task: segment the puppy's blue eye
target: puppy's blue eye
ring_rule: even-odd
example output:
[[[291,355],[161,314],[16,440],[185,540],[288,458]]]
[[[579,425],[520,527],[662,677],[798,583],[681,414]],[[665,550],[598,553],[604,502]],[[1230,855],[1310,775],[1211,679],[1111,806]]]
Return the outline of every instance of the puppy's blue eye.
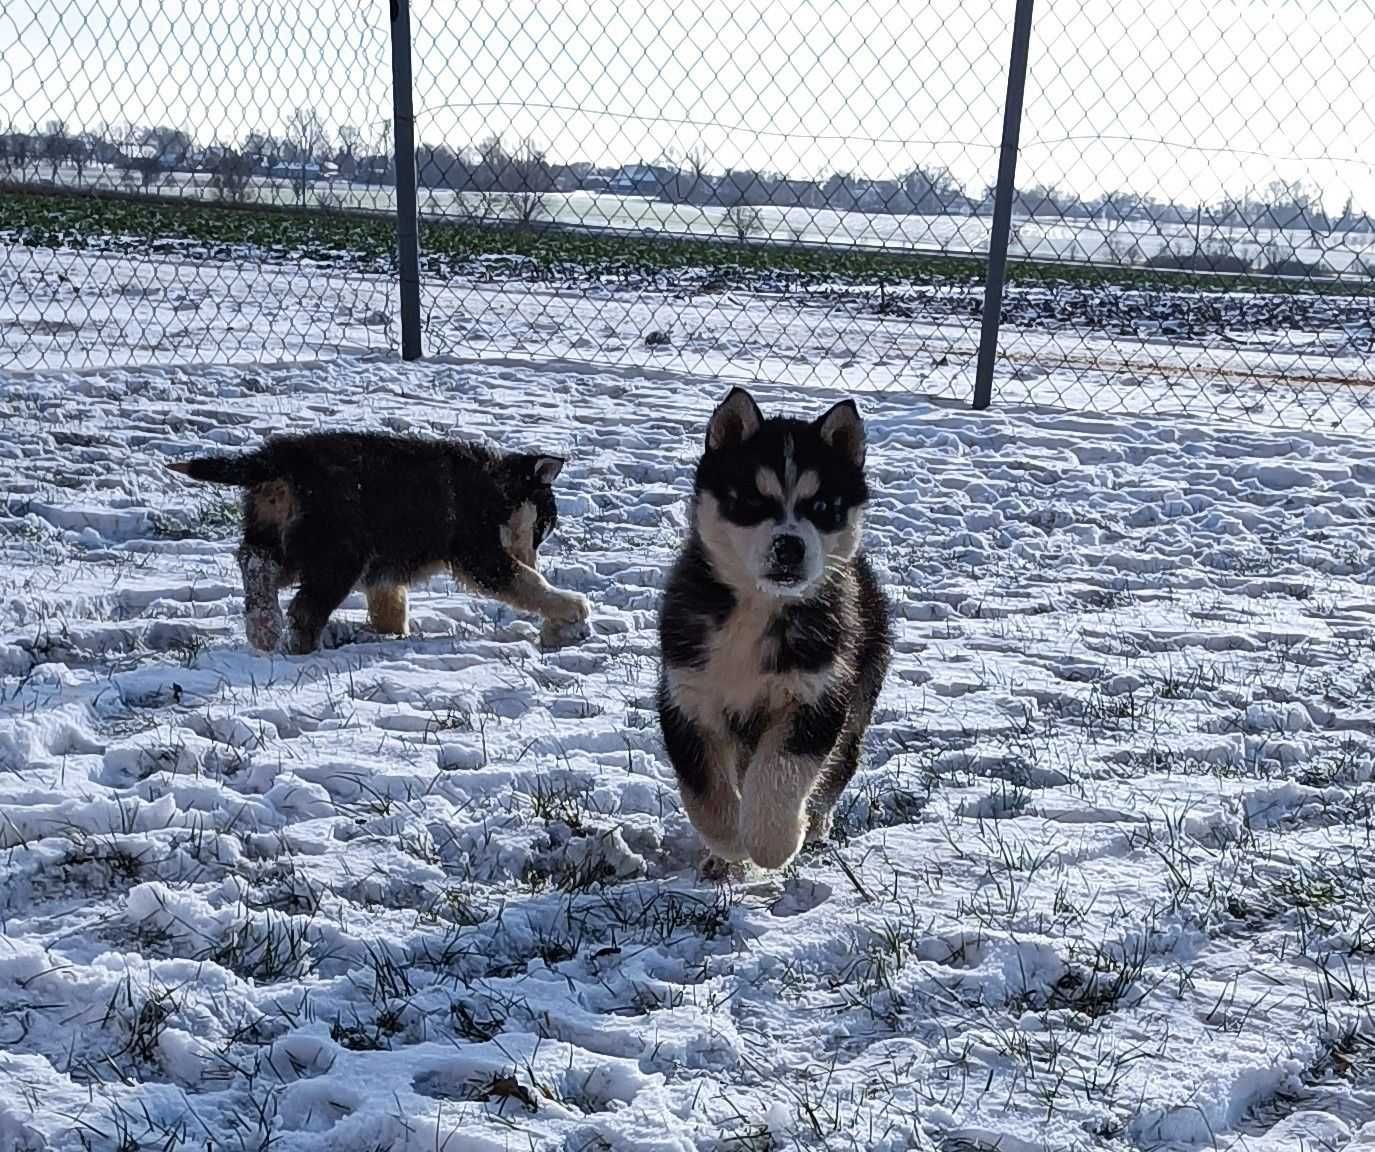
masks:
[[[817,498],[805,503],[799,510],[804,515],[819,527],[825,529],[833,528],[839,526],[842,518],[841,500],[833,496],[828,498]]]

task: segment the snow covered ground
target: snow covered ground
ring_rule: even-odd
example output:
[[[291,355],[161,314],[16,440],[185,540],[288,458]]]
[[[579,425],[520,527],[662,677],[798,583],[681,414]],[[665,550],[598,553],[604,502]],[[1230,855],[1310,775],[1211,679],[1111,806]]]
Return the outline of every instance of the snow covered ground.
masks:
[[[513,278],[506,272],[424,278],[421,307],[427,353],[468,357],[538,357],[738,379],[760,379],[861,390],[890,389],[969,402],[979,335],[977,288],[937,289],[910,298],[889,290],[890,315],[878,314],[879,289],[791,292],[684,290],[688,274],[633,285],[531,282]],[[1375,364],[1370,301],[1361,297],[1270,298],[1065,288],[1055,290],[1009,289],[994,400],[1133,414],[1217,416],[1270,426],[1375,431]],[[0,244],[0,368],[89,368],[146,363],[261,362],[395,349],[399,340],[395,283],[390,276],[288,262],[280,255],[245,252],[238,263],[202,260],[193,245],[168,242],[177,252],[163,256],[106,254]],[[647,344],[647,335],[665,333],[668,343]]]
[[[754,874],[720,889],[704,882],[653,719],[657,590],[683,526],[689,471],[720,384],[652,366],[457,360],[421,365],[348,355],[324,364],[0,374],[0,1091],[0,1150],[241,1148],[277,1152],[599,1149],[1247,1150],[1266,1152],[1375,1147],[1375,904],[1375,447],[1366,439],[1005,407],[983,415],[925,402],[870,377],[871,550],[896,607],[897,654],[859,776],[841,803],[838,840],[783,875]],[[594,600],[593,637],[577,647],[541,652],[535,624],[437,579],[412,596],[418,633],[406,641],[370,638],[355,598],[324,653],[292,660],[245,648],[227,494],[187,483],[161,466],[198,444],[250,445],[265,431],[344,424],[477,436],[568,452],[549,572]],[[820,410],[836,393],[820,377],[756,389],[765,406]]]

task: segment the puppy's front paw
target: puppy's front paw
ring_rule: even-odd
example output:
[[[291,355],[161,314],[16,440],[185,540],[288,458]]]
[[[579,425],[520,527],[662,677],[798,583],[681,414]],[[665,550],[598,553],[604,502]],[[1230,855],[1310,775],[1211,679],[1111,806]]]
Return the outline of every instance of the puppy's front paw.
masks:
[[[541,646],[548,649],[563,647],[582,641],[590,636],[591,630],[585,618],[568,621],[546,618],[541,626],[540,639]]]
[[[563,624],[579,624],[587,621],[590,615],[590,603],[586,597],[577,592],[565,592],[560,595],[560,603],[549,615],[548,620]]]
[[[591,634],[587,621],[590,615],[590,605],[586,597],[576,592],[561,592],[556,602],[548,607],[545,614],[541,632],[541,643],[546,647],[558,647],[584,639]]]

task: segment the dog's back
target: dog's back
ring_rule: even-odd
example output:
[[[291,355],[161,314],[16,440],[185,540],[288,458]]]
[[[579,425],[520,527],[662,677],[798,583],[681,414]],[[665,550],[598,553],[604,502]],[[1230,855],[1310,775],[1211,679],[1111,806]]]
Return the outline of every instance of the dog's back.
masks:
[[[369,559],[381,559],[405,577],[450,555],[461,515],[470,534],[480,533],[484,520],[495,522],[503,510],[494,472],[495,456],[477,445],[362,432],[358,433],[319,433],[273,437],[254,452],[232,457],[203,457],[169,466],[193,479],[243,487],[245,538],[285,563],[284,537],[293,525],[307,522],[331,535],[338,550]]]

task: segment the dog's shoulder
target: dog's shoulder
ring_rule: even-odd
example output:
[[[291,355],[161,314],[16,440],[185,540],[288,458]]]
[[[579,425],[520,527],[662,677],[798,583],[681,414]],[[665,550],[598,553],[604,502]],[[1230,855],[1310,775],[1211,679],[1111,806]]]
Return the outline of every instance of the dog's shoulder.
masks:
[[[707,658],[714,633],[724,626],[736,606],[736,598],[731,589],[716,576],[700,544],[693,539],[680,551],[666,581],[659,619],[661,651],[667,665],[701,666]]]

